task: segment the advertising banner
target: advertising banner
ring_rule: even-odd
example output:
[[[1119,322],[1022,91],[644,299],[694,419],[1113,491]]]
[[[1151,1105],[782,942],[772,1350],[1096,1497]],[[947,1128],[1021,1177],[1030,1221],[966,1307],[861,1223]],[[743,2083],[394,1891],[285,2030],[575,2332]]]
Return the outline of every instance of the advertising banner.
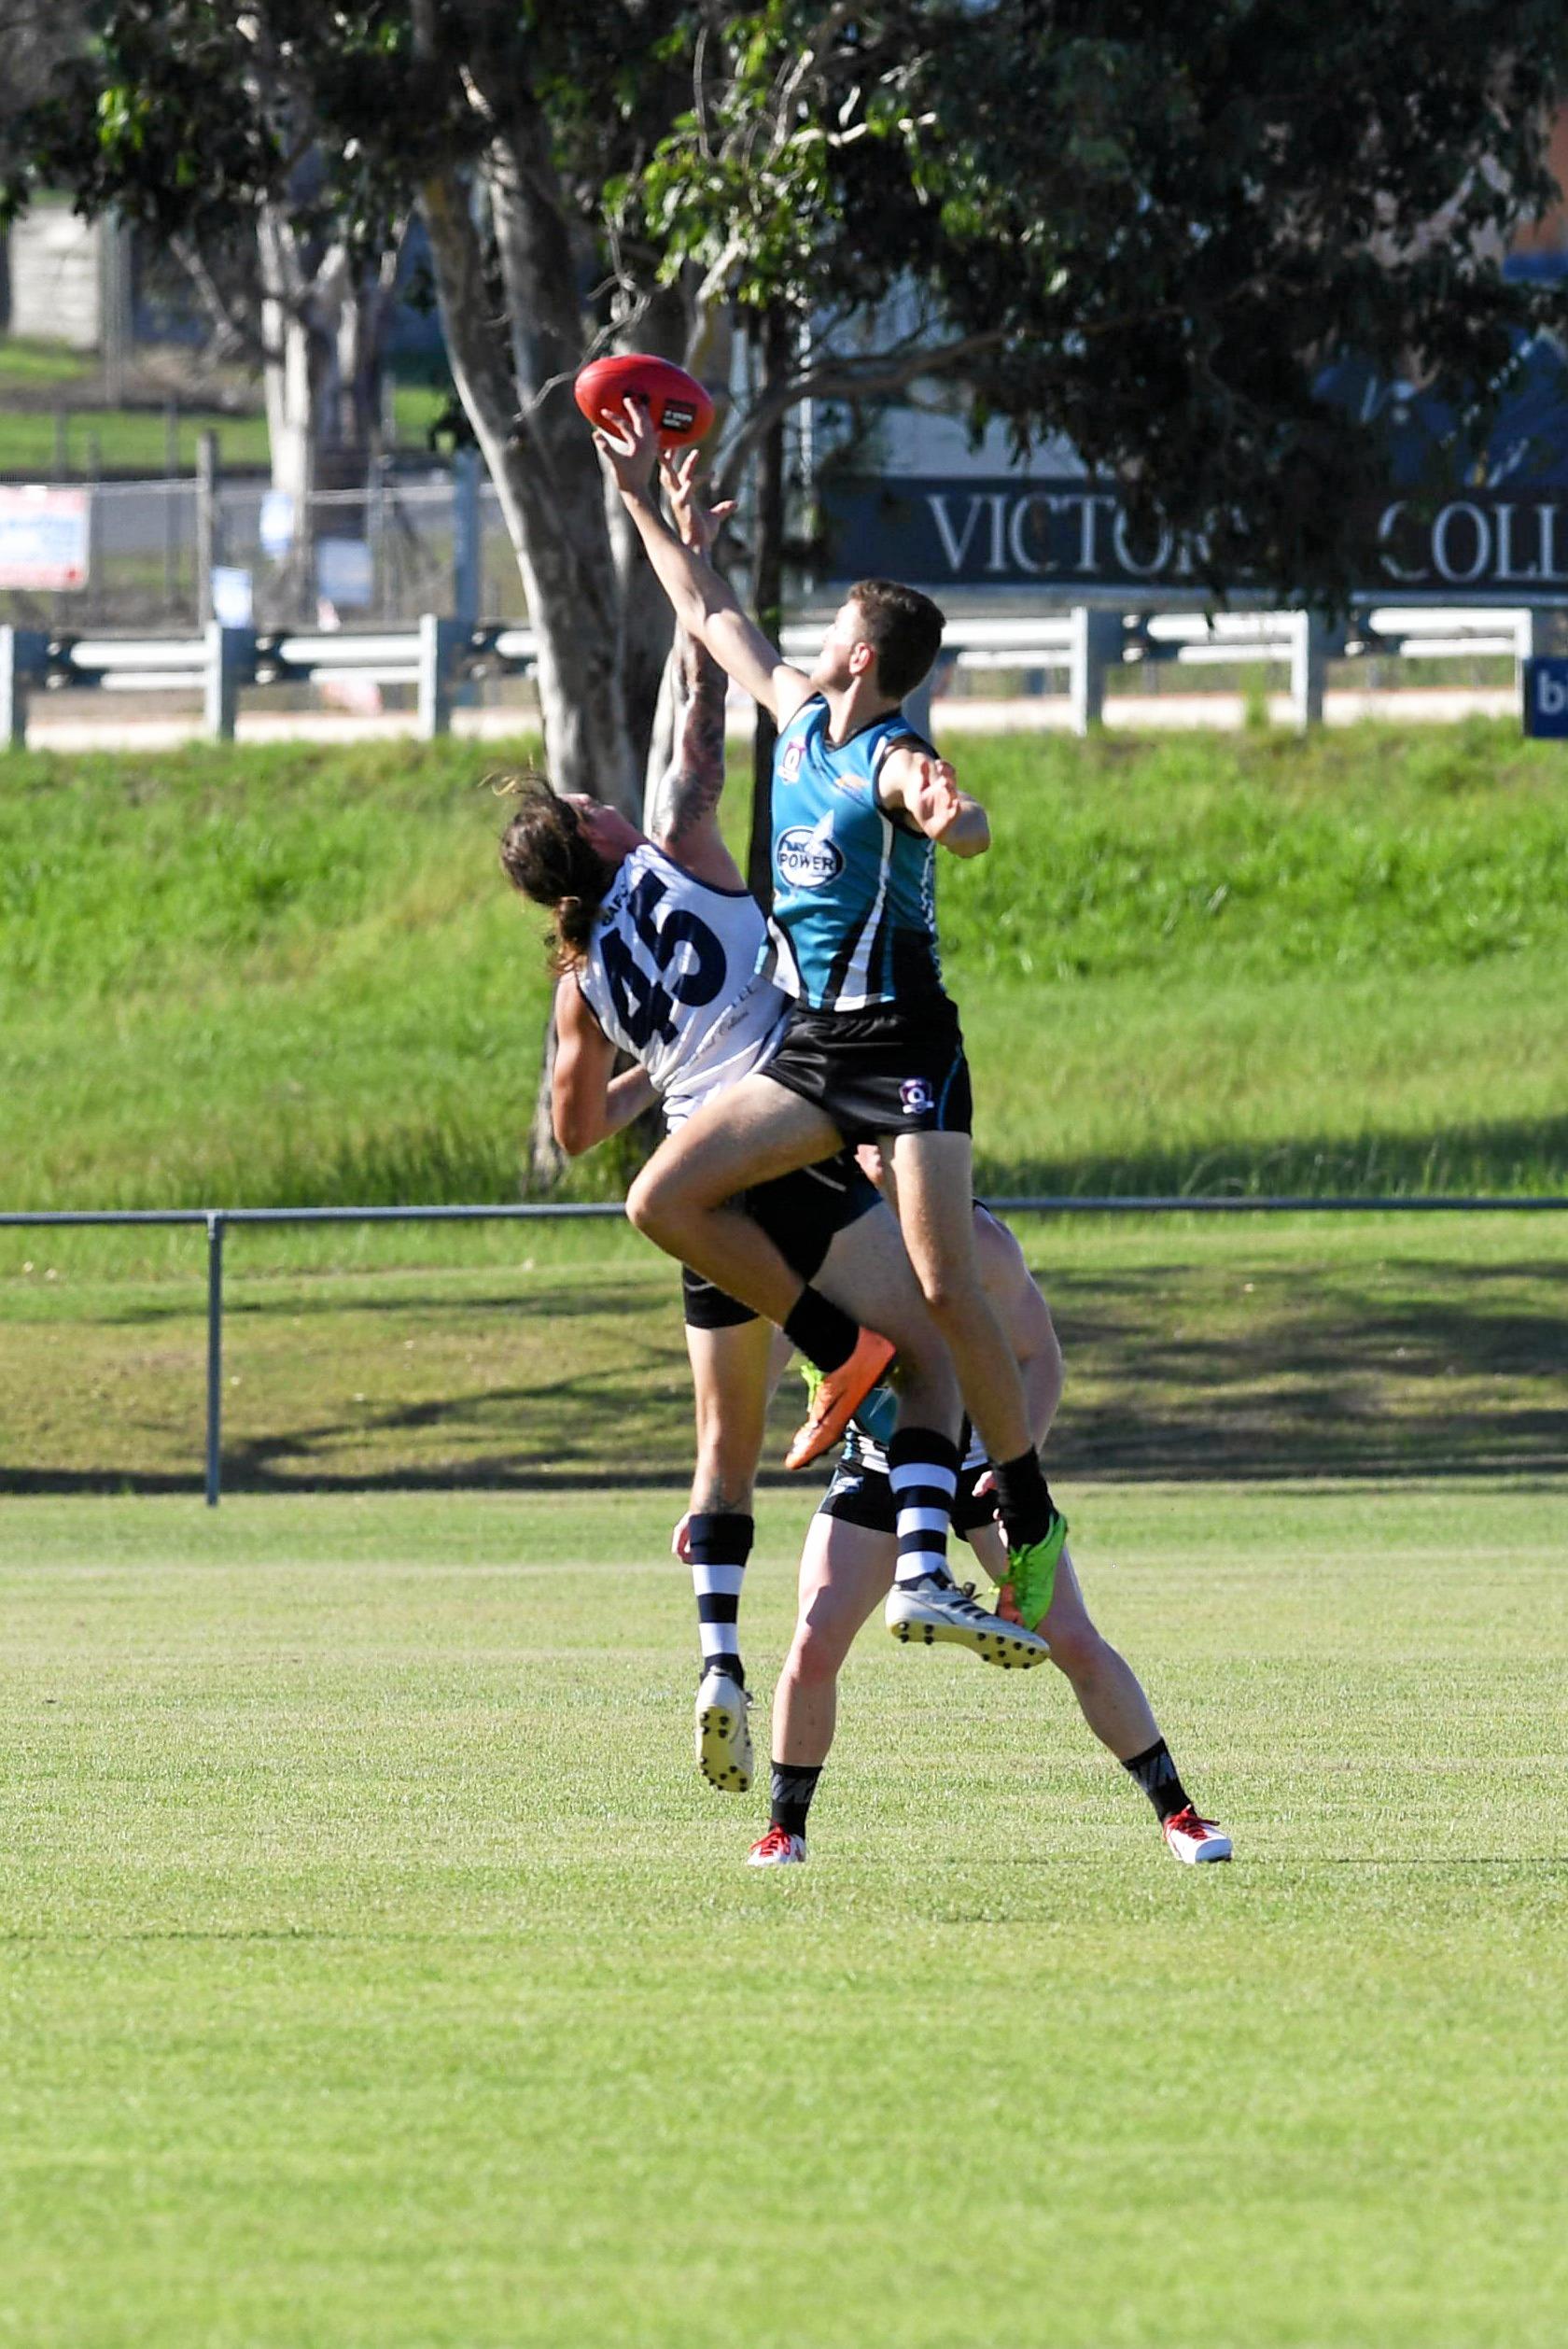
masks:
[[[1139,529],[1128,520],[1115,486],[1091,478],[1003,476],[943,479],[934,477],[841,478],[820,485],[827,543],[826,575],[837,581],[884,574],[930,587],[1041,586],[1070,594],[1087,590],[1166,591],[1202,584],[1194,542]],[[1568,594],[1568,485],[1512,490],[1466,490],[1436,503],[1391,493],[1376,518],[1376,556],[1363,585],[1372,595],[1415,594],[1519,604]]]
[[[84,489],[26,486],[0,486],[0,587],[49,591],[82,589],[88,584],[90,559],[90,494]]]

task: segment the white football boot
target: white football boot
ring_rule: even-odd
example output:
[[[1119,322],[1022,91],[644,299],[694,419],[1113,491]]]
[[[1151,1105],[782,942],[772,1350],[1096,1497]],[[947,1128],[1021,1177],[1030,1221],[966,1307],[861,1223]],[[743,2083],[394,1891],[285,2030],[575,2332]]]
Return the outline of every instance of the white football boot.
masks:
[[[751,1698],[734,1675],[716,1664],[705,1670],[694,1705],[694,1745],[697,1766],[707,1780],[719,1791],[740,1793],[749,1790],[753,1774],[753,1751],[748,1715]]]
[[[987,1662],[1006,1668],[1029,1669],[1049,1659],[1049,1645],[1039,1634],[986,1611],[946,1574],[929,1573],[913,1582],[896,1582],[887,1600],[885,1618],[889,1631],[901,1641],[932,1644],[941,1640],[965,1646]]]
[[[1193,1806],[1189,1805],[1163,1822],[1163,1833],[1169,1848],[1179,1861],[1185,1864],[1230,1861],[1232,1857],[1232,1840],[1213,1823],[1199,1817]]]
[[[771,1867],[805,1864],[808,1857],[805,1837],[802,1835],[792,1834],[775,1822],[751,1848],[748,1857],[748,1864],[754,1867]]]

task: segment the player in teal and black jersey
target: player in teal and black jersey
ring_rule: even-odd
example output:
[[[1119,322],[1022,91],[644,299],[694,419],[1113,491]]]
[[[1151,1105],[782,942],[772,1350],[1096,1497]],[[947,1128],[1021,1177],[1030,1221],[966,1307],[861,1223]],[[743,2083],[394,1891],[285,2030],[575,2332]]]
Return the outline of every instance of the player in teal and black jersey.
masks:
[[[972,1226],[971,1087],[956,1008],[942,987],[934,918],[935,849],[972,857],[990,845],[987,816],[902,710],[940,649],[943,617],[930,599],[893,582],[863,581],[840,607],[809,675],[781,659],[707,559],[668,527],[653,490],[658,444],[647,414],[628,405],[620,435],[595,437],[679,622],[777,721],[772,839],[778,975],[795,1001],[782,1044],[768,1064],[697,1113],[648,1163],[627,1197],[631,1219],[670,1253],[778,1324],[823,1373],[811,1436],[791,1456],[796,1465],[832,1443],[876,1372],[855,1326],[799,1276],[734,1195],[861,1141],[877,1145],[907,1250],[958,1373],[942,1411],[926,1396],[917,1426],[906,1408],[889,1447],[889,1479],[898,1502],[898,1567],[887,1621],[899,1637],[939,1633],[962,1604],[945,1560],[957,1468],[959,1389],[992,1459],[1019,1611],[1030,1625],[1047,1611],[1066,1525],[1053,1505],[1030,1433],[1020,1380],[981,1283]],[[678,513],[695,497],[694,457],[664,475]]]

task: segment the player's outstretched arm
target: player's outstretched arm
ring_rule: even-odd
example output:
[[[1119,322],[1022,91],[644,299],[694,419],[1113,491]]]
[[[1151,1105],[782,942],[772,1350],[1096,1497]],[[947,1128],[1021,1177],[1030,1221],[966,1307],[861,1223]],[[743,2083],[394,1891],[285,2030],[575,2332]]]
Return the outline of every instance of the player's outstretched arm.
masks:
[[[948,762],[901,745],[889,753],[877,778],[877,795],[884,808],[903,812],[915,826],[940,846],[962,858],[984,853],[991,844],[988,819],[981,803],[959,788],[954,769]]]
[[[724,674],[699,639],[679,626],[675,650],[680,697],[673,757],[653,793],[647,824],[653,842],[699,879],[725,889],[744,888],[745,880],[719,829],[718,810],[724,781],[724,716],[726,683]],[[717,527],[730,508],[707,509],[694,495],[694,450],[678,473],[665,470],[666,482],[679,486],[679,496],[672,495],[672,506],[683,543],[705,556]]]
[[[803,673],[786,663],[744,610],[707,557],[682,543],[659,510],[652,482],[659,446],[647,409],[628,401],[618,436],[595,430],[595,443],[617,486],[680,626],[701,640],[724,670],[783,725],[812,690]]]
[[[576,1157],[626,1126],[658,1099],[656,1090],[640,1065],[615,1076],[616,1048],[605,1034],[581,993],[575,976],[569,970],[558,983],[555,1001],[556,1053],[552,1077],[552,1121],[556,1142],[570,1156]]]

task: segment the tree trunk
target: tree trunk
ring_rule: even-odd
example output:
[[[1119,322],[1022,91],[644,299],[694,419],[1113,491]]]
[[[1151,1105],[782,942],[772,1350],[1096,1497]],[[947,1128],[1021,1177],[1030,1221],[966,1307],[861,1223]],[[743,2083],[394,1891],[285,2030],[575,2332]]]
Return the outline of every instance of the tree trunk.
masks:
[[[538,682],[548,764],[558,788],[590,792],[635,817],[639,767],[627,725],[620,675],[620,594],[606,521],[597,460],[565,382],[535,401],[519,386],[495,319],[496,289],[486,282],[483,252],[464,184],[455,172],[433,176],[421,190],[420,206],[430,238],[439,302],[455,383],[498,496],[539,641]],[[527,191],[515,155],[485,162],[497,218],[508,215],[513,248],[528,245]],[[570,409],[574,431],[558,412],[563,402]]]
[[[314,616],[315,554],[315,421],[311,329],[306,307],[306,280],[294,231],[281,206],[267,204],[259,214],[257,231],[261,294],[260,327],[264,353],[263,387],[273,490],[289,497],[292,513],[292,538],[275,593],[290,617]]]
[[[785,425],[781,415],[767,429],[760,448],[753,562],[753,602],[760,629],[772,642],[778,642],[783,624],[783,555],[785,522]],[[770,713],[759,706],[754,729],[750,829],[747,868],[748,885],[766,911],[772,905],[771,796],[776,729]],[[776,303],[765,312],[761,330],[762,371],[760,396],[764,399],[788,374],[791,358],[791,330],[789,313]]]

